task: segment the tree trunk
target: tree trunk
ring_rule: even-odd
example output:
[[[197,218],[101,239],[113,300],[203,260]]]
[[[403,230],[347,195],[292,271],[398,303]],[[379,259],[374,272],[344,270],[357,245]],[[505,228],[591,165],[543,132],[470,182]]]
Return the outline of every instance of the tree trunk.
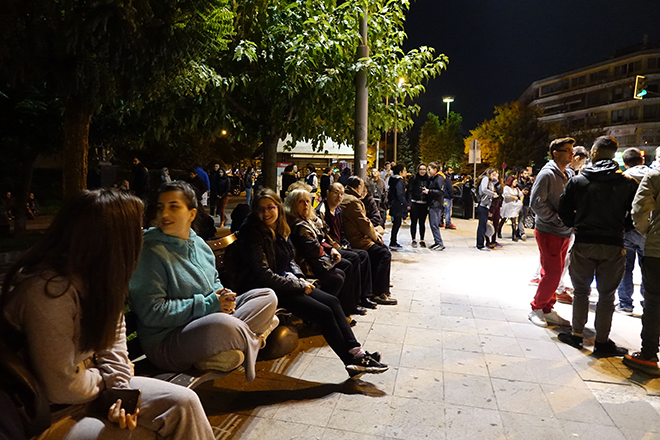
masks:
[[[16,195],[14,230],[14,235],[21,235],[25,233],[26,229],[27,209],[26,209],[31,186],[33,174],[33,165],[36,158],[30,157],[22,161],[22,174],[18,191]]]
[[[277,145],[280,138],[279,134],[269,134],[264,144],[262,167],[262,171],[264,174],[264,186],[272,189],[277,192]]]
[[[64,198],[68,197],[77,192],[86,188],[88,167],[89,129],[93,107],[91,103],[79,98],[71,98],[67,103],[65,110],[64,126],[63,183]]]

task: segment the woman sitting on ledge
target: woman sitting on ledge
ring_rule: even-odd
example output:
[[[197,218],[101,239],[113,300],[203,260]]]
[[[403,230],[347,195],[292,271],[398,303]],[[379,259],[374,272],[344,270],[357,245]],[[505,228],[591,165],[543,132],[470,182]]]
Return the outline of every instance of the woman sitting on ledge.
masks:
[[[356,378],[365,373],[382,373],[389,368],[380,362],[380,353],[370,354],[364,351],[354,335],[347,321],[337,298],[317,288],[303,277],[302,273],[293,260],[293,250],[288,239],[290,232],[280,199],[270,188],[264,188],[254,197],[252,213],[244,223],[239,233],[237,253],[239,257],[236,266],[240,267],[239,282],[242,291],[247,291],[257,286],[268,286],[276,292],[280,306],[306,321],[318,324],[324,337],[332,349],[343,362],[350,377]]]
[[[141,200],[122,191],[98,190],[79,193],[70,199],[57,216],[43,238],[8,271],[2,291],[0,310],[9,330],[2,333],[3,338],[16,333],[25,341],[23,353],[29,361],[32,372],[51,404],[82,405],[66,409],[66,418],[40,435],[38,439],[180,439],[197,439],[212,440],[214,436],[197,395],[189,389],[155,379],[133,376],[133,369],[128,357],[123,312],[128,293],[129,280],[137,265],[142,244],[141,227],[143,206]],[[126,388],[141,389],[141,400],[134,414],[127,415],[119,399],[102,412],[107,415],[89,415],[83,404],[93,401],[105,390]]]
[[[204,370],[230,371],[241,365],[245,368],[247,381],[255,379],[255,364],[258,352],[265,344],[265,339],[280,322],[274,315],[277,307],[277,299],[273,291],[267,288],[255,288],[237,297],[235,293],[223,287],[219,279],[212,250],[190,227],[198,211],[194,188],[184,182],[163,183],[159,191],[156,226],[144,232],[144,247],[135,273],[130,282],[130,304],[133,312],[137,315],[139,340],[149,360],[160,368],[173,371],[182,371],[193,367]]]

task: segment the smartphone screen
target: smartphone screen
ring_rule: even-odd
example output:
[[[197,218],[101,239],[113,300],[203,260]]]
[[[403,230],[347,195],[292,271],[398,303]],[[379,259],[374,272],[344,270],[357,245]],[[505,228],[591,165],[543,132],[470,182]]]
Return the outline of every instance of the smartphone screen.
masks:
[[[141,394],[141,390],[135,389],[111,389],[102,391],[96,400],[91,404],[90,411],[95,414],[103,415],[107,415],[110,408],[118,399],[121,399],[121,407],[125,410],[126,414],[134,414],[139,405]]]

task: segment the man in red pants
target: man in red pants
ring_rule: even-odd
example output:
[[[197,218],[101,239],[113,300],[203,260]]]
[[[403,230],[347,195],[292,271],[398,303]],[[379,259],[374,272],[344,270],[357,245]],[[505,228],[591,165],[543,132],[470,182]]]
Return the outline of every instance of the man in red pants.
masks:
[[[570,326],[569,322],[558,315],[553,309],[556,299],[556,290],[559,284],[563,270],[570,240],[572,229],[564,224],[558,214],[559,199],[569,178],[566,168],[573,158],[573,146],[576,140],[567,137],[553,140],[549,147],[552,158],[541,170],[533,186],[531,196],[531,206],[536,215],[535,236],[540,253],[541,267],[541,277],[534,300],[530,303],[532,310],[527,317],[534,324],[540,327],[551,325]]]

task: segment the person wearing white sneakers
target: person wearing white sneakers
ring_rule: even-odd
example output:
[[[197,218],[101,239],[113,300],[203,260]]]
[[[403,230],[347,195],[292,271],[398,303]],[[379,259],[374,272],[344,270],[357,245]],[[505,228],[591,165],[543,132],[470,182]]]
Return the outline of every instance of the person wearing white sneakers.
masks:
[[[566,166],[572,162],[574,156],[573,147],[575,140],[568,137],[553,140],[550,145],[550,153],[553,159],[544,166],[536,179],[532,190],[530,202],[532,208],[536,215],[535,228],[535,236],[539,249],[542,268],[540,281],[534,298],[530,305],[532,309],[528,316],[529,320],[537,326],[544,327],[550,325],[569,326],[569,322],[558,315],[553,309],[556,299],[555,293],[560,281],[572,232],[572,228],[565,225],[559,217],[558,212],[559,200],[569,177],[566,172]]]

